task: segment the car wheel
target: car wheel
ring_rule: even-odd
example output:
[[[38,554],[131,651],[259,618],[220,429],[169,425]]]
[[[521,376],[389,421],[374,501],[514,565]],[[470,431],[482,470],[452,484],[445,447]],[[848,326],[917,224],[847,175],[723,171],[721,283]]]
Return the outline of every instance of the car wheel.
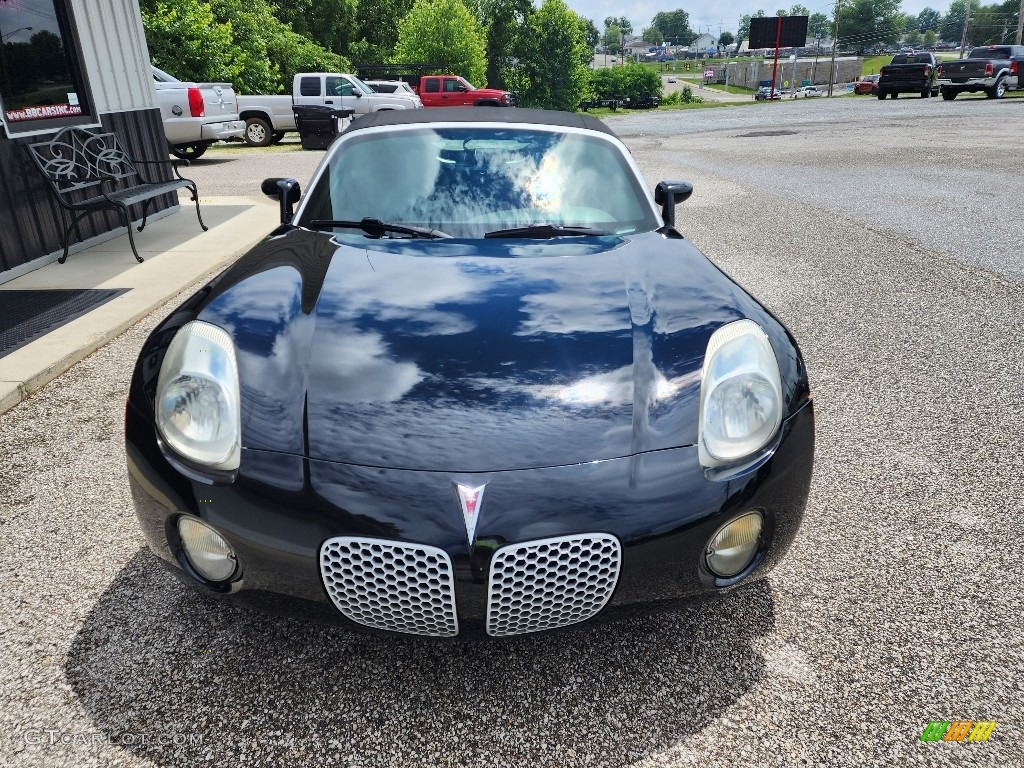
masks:
[[[930,91],[926,88],[921,91],[921,98],[925,99],[930,97]]]
[[[885,92],[879,91],[877,95],[878,100],[883,100],[885,99],[887,94]]]
[[[265,119],[257,117],[251,117],[246,119],[246,124],[244,136],[245,141],[249,146],[264,147],[270,145],[272,141],[272,131],[271,127]]]
[[[283,140],[286,135],[286,131],[278,131],[273,133],[271,141],[272,144],[279,144]]]
[[[179,159],[190,160],[194,160],[199,158],[208,150],[208,145],[204,144],[193,144],[191,145],[179,145],[170,147],[170,153]]]
[[[1006,89],[1005,77],[999,77],[993,88],[986,92],[989,99],[1000,99],[1005,95]]]
[[[942,88],[940,91],[942,98],[947,101],[954,100],[958,94],[958,92],[950,89]]]
[[[894,100],[898,98],[899,94],[898,92],[892,92],[891,94],[891,98]]]

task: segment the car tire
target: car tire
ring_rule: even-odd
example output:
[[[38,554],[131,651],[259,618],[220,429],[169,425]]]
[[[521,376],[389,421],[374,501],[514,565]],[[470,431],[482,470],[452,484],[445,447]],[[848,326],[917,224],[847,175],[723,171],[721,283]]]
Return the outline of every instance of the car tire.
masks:
[[[943,88],[940,91],[943,100],[950,101],[955,99],[959,92],[951,89]]]
[[[190,145],[181,145],[171,146],[169,152],[180,159],[189,160],[194,160],[200,158],[209,148],[209,144],[194,144]]]
[[[262,147],[269,146],[272,142],[273,132],[271,126],[265,119],[258,117],[251,117],[246,119],[246,125],[243,137],[245,141],[249,146]]]
[[[877,95],[878,100],[883,100],[886,98],[887,94],[883,91],[879,91]]]
[[[1005,95],[1006,89],[1006,81],[1005,77],[999,77],[993,87],[985,92],[989,99],[1001,99]]]
[[[275,145],[280,143],[286,135],[286,131],[275,131],[272,136],[271,143]]]
[[[929,98],[930,94],[930,90],[926,88],[921,91],[921,99],[925,99]]]
[[[899,92],[892,92],[891,95],[891,99],[895,100],[896,99],[898,98],[899,94]]]

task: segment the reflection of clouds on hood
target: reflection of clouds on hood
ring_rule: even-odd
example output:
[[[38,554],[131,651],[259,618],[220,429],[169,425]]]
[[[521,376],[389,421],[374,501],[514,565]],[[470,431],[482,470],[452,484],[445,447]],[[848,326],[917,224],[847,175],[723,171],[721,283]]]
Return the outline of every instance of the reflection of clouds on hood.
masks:
[[[511,379],[477,379],[472,383],[480,388],[507,393],[526,394],[536,399],[572,406],[587,406],[602,407],[633,405],[637,385],[635,368],[631,364],[611,371],[583,377],[567,385],[532,384]],[[654,403],[671,399],[683,391],[700,383],[701,370],[669,379],[660,371],[655,370],[653,378],[650,401]]]
[[[544,334],[569,334],[583,332],[601,333],[630,329],[630,316],[627,305],[622,269],[619,259],[604,257],[593,259],[587,263],[586,278],[581,278],[580,262],[573,260],[564,262],[554,261],[535,270],[540,283],[551,290],[524,295],[522,310],[527,316],[515,334],[524,336]]]
[[[287,266],[278,266],[266,271],[253,274],[235,285],[228,291],[218,296],[208,309],[229,320],[242,318],[249,323],[267,322],[279,325],[289,318],[297,307],[301,297],[301,276],[295,268]]]
[[[312,457],[387,467],[463,471],[532,467],[629,455],[632,437],[631,408],[590,410],[567,407],[512,409],[445,400],[427,401],[405,400],[353,409],[341,405],[320,404],[310,410],[310,452]],[[567,430],[567,419],[571,419],[571,430]]]
[[[335,265],[335,279],[326,283],[318,309],[319,316],[337,321],[354,320],[371,315],[376,321],[415,323],[404,327],[404,332],[414,335],[451,335],[473,331],[474,323],[462,313],[437,309],[438,304],[476,304],[486,300],[485,293],[491,286],[493,276],[467,270],[456,261],[424,257],[408,257],[370,252],[364,257],[362,251],[345,250],[343,262]]]
[[[360,331],[355,325],[330,323],[330,328],[318,327],[316,357],[317,363],[311,375],[311,388],[314,393],[336,393],[330,399],[337,402],[355,403],[393,402],[399,400],[425,377],[415,363],[392,360],[381,334],[374,332]]]

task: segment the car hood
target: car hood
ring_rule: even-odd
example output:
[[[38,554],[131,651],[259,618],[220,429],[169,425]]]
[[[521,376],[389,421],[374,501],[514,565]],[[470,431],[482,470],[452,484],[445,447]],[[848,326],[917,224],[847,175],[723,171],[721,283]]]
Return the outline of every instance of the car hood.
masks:
[[[242,259],[219,280],[199,317],[228,329],[236,344],[242,393],[243,446],[367,466],[459,472],[480,472],[572,464],[695,444],[702,364],[709,335],[720,325],[750,316],[765,326],[777,350],[784,380],[800,378],[796,351],[784,329],[748,295],[686,241],[651,232],[635,236],[545,240],[377,240],[347,235],[341,242],[324,234],[284,229]]]

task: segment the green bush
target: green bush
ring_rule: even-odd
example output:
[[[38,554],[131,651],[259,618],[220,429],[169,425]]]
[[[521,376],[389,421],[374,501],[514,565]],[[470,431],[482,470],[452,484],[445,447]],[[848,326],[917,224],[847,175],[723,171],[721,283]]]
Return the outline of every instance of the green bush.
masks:
[[[625,97],[637,101],[649,92],[661,96],[661,78],[657,72],[640,64],[630,64],[622,67],[610,67],[592,70],[590,89],[597,99],[609,99]]]

